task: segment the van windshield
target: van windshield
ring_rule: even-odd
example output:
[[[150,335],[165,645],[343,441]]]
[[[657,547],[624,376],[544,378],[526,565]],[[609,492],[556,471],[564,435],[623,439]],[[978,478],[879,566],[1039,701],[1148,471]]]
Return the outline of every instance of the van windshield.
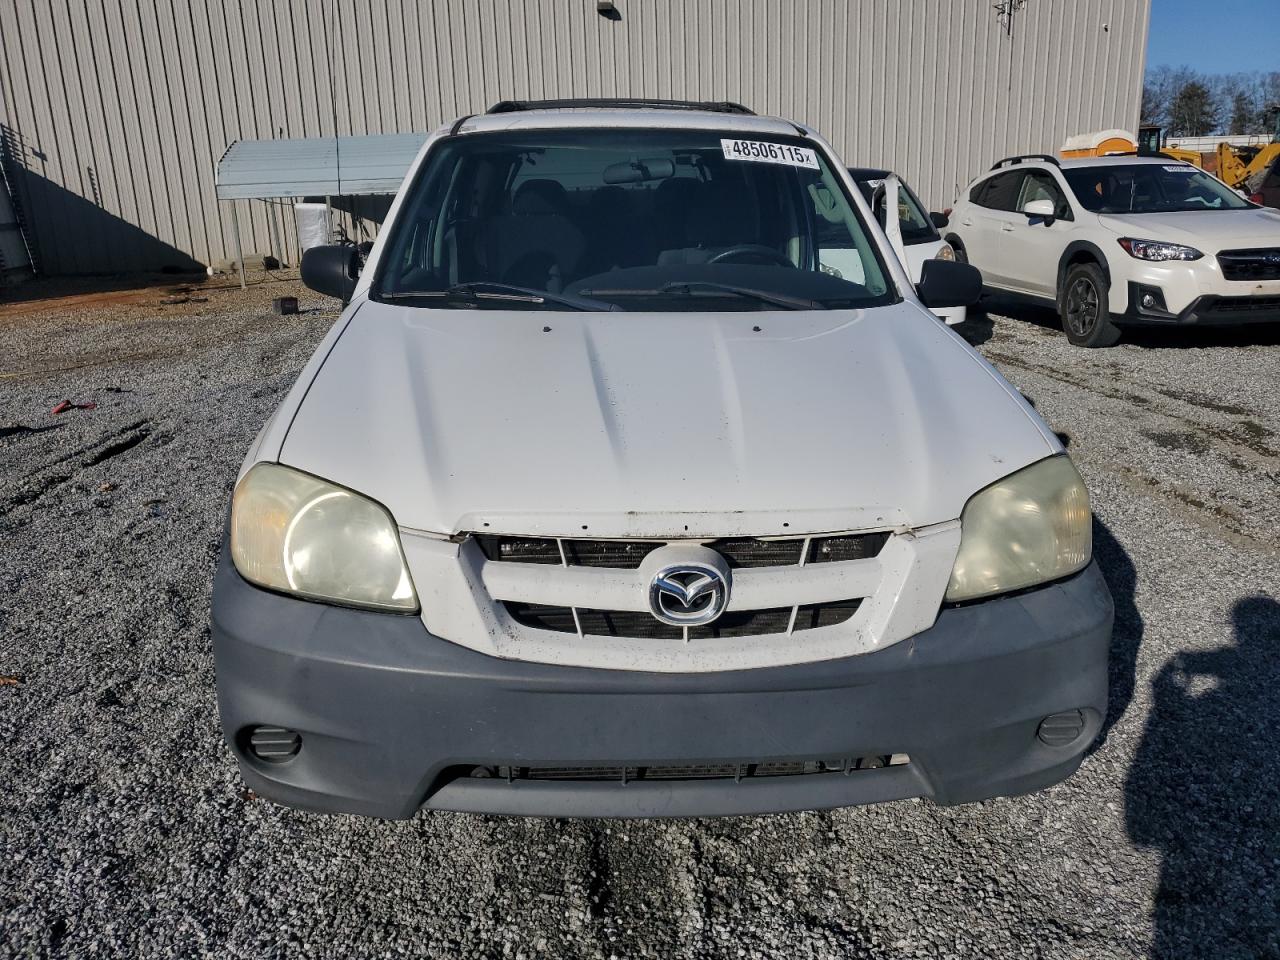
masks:
[[[1251,204],[1214,177],[1191,165],[1172,163],[1167,164],[1151,163],[1065,168],[1063,174],[1082,207],[1089,211],[1104,214],[1137,214],[1250,208]]]
[[[428,307],[455,306],[564,309],[566,305],[634,310],[738,310],[867,307],[897,301],[897,294],[861,219],[826,158],[805,138],[759,134],[737,136],[706,130],[596,128],[509,131],[455,136],[434,147],[410,187],[383,252],[372,290],[372,298]],[[519,297],[512,291],[544,292],[547,298]]]

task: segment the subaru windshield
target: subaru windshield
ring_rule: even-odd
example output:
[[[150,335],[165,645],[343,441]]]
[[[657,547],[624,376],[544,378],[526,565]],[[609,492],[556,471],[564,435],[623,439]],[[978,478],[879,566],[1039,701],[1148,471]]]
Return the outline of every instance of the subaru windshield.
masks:
[[[598,128],[525,130],[455,136],[439,143],[428,155],[397,216],[372,288],[372,299],[424,307],[527,309],[590,309],[723,311],[873,307],[899,299],[877,250],[834,168],[812,142],[802,137],[756,134],[737,136],[711,130]]]
[[[1101,214],[1132,214],[1245,209],[1253,206],[1233,190],[1212,176],[1188,164],[1141,163],[1120,165],[1090,166],[1064,169],[1063,173],[1081,205],[1088,211]]]

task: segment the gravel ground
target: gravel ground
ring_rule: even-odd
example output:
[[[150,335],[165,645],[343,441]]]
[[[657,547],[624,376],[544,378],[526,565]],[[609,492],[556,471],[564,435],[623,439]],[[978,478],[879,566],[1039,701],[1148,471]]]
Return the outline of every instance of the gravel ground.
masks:
[[[963,330],[1067,437],[1096,501],[1098,554],[1118,602],[1110,728],[1072,780],[1036,795],[950,809],[912,801],[820,814],[682,822],[537,821],[432,813],[401,824],[293,813],[249,795],[218,732],[207,616],[212,567],[232,481],[243,451],[335,316],[326,304],[282,280],[249,289],[165,289],[0,307],[0,857],[0,956],[629,957],[1280,957],[1280,620],[1277,522],[1280,518],[1280,337],[1274,332],[1144,338],[1104,352],[1072,350],[1041,313],[995,304]],[[297,292],[308,313],[274,318],[268,300]],[[96,401],[97,409],[49,413],[61,399]]]

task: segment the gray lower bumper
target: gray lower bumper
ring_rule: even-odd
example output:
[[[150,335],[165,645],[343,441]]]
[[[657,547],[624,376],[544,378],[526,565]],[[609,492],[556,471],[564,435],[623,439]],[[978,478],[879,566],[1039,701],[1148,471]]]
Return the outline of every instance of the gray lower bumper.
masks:
[[[406,819],[421,807],[507,814],[570,816],[703,816],[827,808],[919,796],[947,805],[1036,790],[1074,773],[1105,712],[1112,604],[1096,565],[1070,580],[1025,594],[943,611],[934,628],[882,651],[835,661],[728,673],[670,675],[572,668],[496,659],[431,636],[418,618],[355,611],[282,597],[252,587],[239,577],[224,552],[213,590],[213,633],[221,721],[249,786],[265,797],[308,809]],[[908,753],[910,764],[870,770],[747,779],[609,782],[482,779],[457,774],[477,765],[530,767],[663,765],[857,757]],[[302,750],[285,763],[262,762],[246,750],[248,729],[262,723],[300,731]],[[1078,709],[1085,715],[1085,732],[1068,746],[1049,746],[1036,737],[1043,716]]]

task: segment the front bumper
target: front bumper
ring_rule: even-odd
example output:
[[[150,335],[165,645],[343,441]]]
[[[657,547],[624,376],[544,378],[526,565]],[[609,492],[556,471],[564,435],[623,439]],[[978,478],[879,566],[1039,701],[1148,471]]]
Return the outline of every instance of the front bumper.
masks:
[[[1112,603],[1096,564],[1066,581],[1019,595],[943,611],[933,628],[881,651],[827,662],[721,673],[657,674],[558,666],[494,658],[434,637],[416,617],[356,611],[288,598],[257,589],[238,577],[225,551],[214,584],[212,626],[221,722],[248,785],[261,795],[298,808],[395,818],[410,818],[420,807],[518,815],[657,817],[746,814],[836,807],[920,796],[951,805],[1039,789],[1072,774],[1105,715]],[[706,780],[556,781],[470,777],[472,767],[619,767],[824,759],[909,754],[909,764],[841,773]],[[301,750],[285,763],[261,761],[248,750],[248,730],[262,723],[300,732]],[[1070,744],[1052,747],[1036,736],[1042,717],[1080,709],[1084,731]]]
[[[1123,314],[1114,318],[1121,325],[1184,326],[1220,326],[1259,323],[1280,323],[1280,294],[1232,296],[1212,294],[1197,297],[1177,313],[1165,309],[1145,308],[1140,304],[1143,285],[1131,281],[1129,285],[1128,306]]]

